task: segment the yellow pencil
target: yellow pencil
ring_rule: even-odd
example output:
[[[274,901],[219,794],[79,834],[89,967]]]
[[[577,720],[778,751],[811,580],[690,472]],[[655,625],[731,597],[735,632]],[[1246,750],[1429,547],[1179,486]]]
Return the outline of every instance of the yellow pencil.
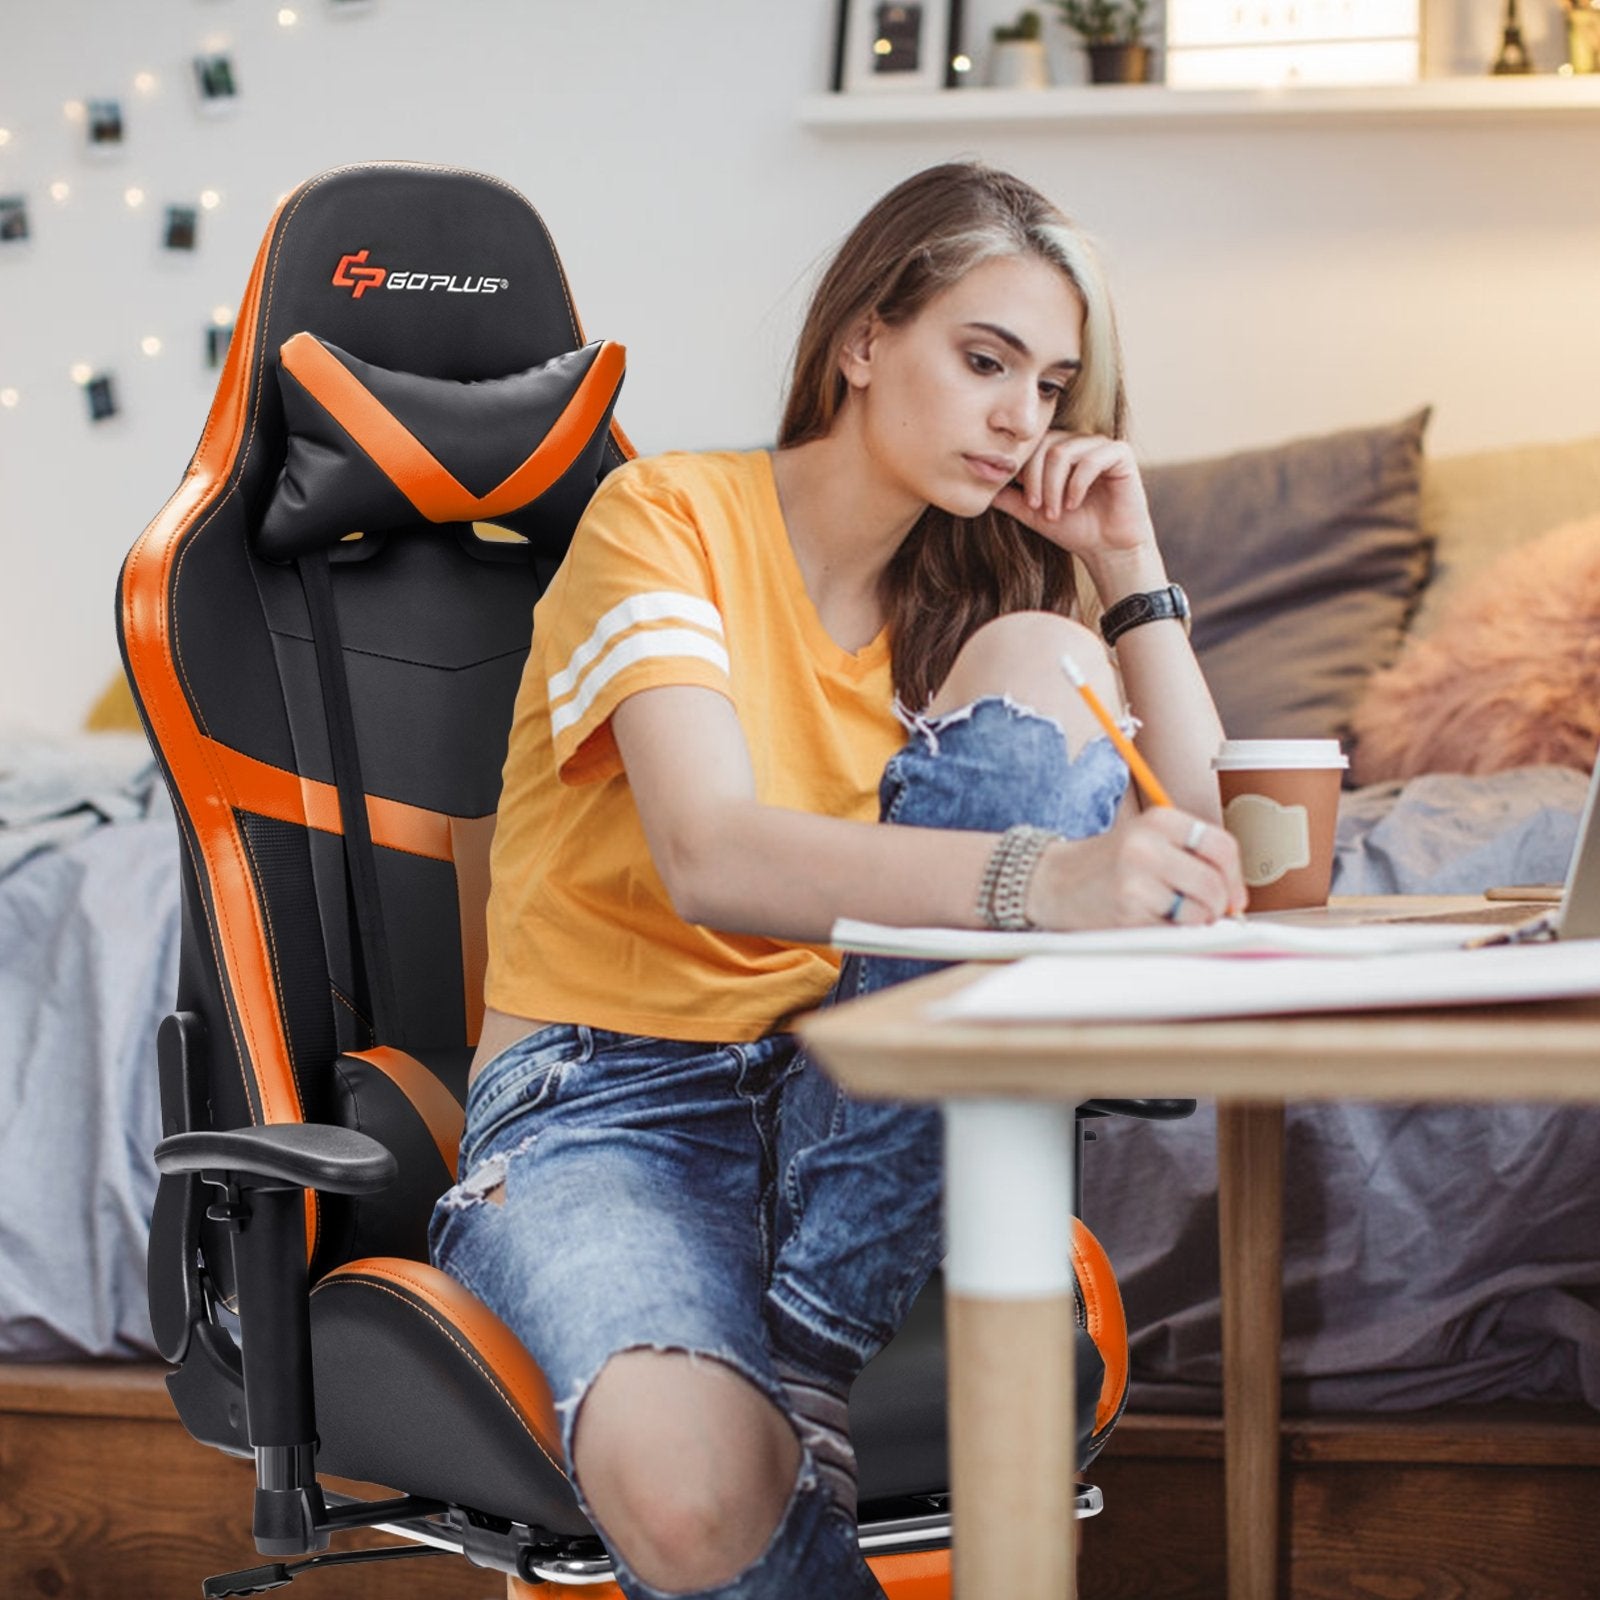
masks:
[[[1152,806],[1169,808],[1173,802],[1149,765],[1130,740],[1118,726],[1073,659],[1065,654],[1059,659],[1062,669],[1126,762],[1134,778]]]

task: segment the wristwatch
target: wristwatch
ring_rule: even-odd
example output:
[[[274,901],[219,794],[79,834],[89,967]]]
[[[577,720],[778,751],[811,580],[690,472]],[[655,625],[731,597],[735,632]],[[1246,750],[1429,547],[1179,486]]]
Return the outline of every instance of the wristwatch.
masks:
[[[1191,627],[1191,609],[1187,595],[1180,585],[1174,583],[1161,590],[1131,594],[1116,602],[1101,615],[1099,626],[1105,643],[1111,647],[1126,632],[1145,623],[1172,618],[1181,621],[1186,637]]]

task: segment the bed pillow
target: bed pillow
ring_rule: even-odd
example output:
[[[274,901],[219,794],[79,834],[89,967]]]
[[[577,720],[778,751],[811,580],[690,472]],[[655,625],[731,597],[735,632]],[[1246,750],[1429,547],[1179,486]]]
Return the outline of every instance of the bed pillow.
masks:
[[[467,383],[397,372],[365,362],[305,331],[284,342],[277,371],[286,431],[285,462],[256,534],[261,555],[289,560],[357,533],[377,533],[416,524],[486,521],[514,530],[537,547],[548,530],[563,548],[577,514],[593,492],[626,359],[622,345],[600,340],[517,374]]]
[[[1188,589],[1194,610],[1193,641],[1230,737],[1345,738],[1368,677],[1393,661],[1429,570],[1429,541],[1419,517],[1423,438],[1430,412],[1425,408],[1396,423],[1329,434],[1227,456],[1152,467],[1145,474],[1152,514],[1171,575]]]
[[[1493,773],[1521,766],[1551,764],[1589,770],[1600,746],[1600,516],[1562,526],[1499,558],[1458,589],[1427,636],[1410,640],[1394,666],[1373,676],[1355,718],[1354,774],[1362,784],[1432,772]]]

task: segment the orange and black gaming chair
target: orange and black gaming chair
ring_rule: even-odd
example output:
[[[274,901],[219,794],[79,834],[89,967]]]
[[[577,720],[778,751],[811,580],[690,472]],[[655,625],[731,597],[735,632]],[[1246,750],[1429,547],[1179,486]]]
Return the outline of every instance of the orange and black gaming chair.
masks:
[[[284,200],[261,247],[203,437],[179,489],[132,548],[119,580],[119,635],[139,709],[174,799],[182,845],[183,925],[179,994],[157,1040],[164,1130],[149,1266],[151,1318],[178,1412],[192,1435],[257,1463],[254,1535],[266,1565],[206,1581],[206,1595],[254,1593],[328,1561],[378,1558],[371,1552],[319,1555],[340,1528],[383,1526],[412,1554],[443,1547],[552,1593],[614,1594],[605,1555],[563,1474],[552,1400],[531,1358],[481,1302],[426,1262],[425,1229],[435,1198],[453,1182],[468,1062],[481,1020],[486,860],[514,696],[529,643],[530,613],[598,479],[632,453],[611,414],[624,363],[619,345],[585,341],[542,219],[518,193],[490,177],[417,164],[366,164],[323,173]],[[862,1476],[862,1542],[892,1597],[925,1600],[949,1593],[942,1312],[937,1282],[859,1384],[852,1410]],[[1095,1449],[1119,1411],[1126,1385],[1125,1335],[1110,1270],[1085,1232],[1079,1271],[1098,1282],[1096,1324],[1079,1333],[1080,1433]],[[397,1498],[367,1504],[322,1492],[318,1473],[390,1486]]]

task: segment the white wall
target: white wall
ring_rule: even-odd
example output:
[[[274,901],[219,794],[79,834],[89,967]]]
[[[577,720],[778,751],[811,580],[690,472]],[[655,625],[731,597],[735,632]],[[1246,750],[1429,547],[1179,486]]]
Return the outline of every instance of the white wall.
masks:
[[[1103,240],[1118,288],[1139,444],[1149,459],[1169,459],[1385,418],[1434,402],[1433,451],[1600,432],[1600,211],[1594,202],[1600,119],[1594,125],[1277,128],[840,135],[800,127],[796,102],[826,81],[834,0],[381,0],[353,15],[333,15],[329,0],[293,0],[301,21],[283,29],[269,0],[0,0],[0,194],[28,194],[35,238],[0,250],[0,389],[16,388],[20,403],[0,410],[0,727],[73,728],[116,664],[110,597],[120,557],[177,482],[198,434],[213,379],[198,354],[212,306],[234,304],[277,196],[321,168],[359,158],[414,158],[480,167],[516,184],[538,204],[561,247],[587,329],[627,343],[631,367],[618,415],[642,448],[762,441],[774,427],[783,367],[810,271],[866,203],[912,169],[955,154],[982,154],[1045,186]],[[1455,6],[1430,40],[1430,60],[1469,65],[1493,49],[1497,0]],[[190,90],[187,59],[214,38],[234,52],[241,92],[231,116],[202,116]],[[126,151],[113,163],[88,160],[64,101],[119,96],[129,121]],[[218,189],[193,258],[158,248],[161,209]],[[124,414],[93,426],[67,369],[79,361],[116,370]],[[1556,49],[1550,1],[1522,9],[1547,61]],[[1007,7],[983,0],[970,36]],[[120,198],[135,183],[150,196],[137,212]],[[160,80],[150,95],[133,88],[141,69]],[[158,357],[140,353],[146,333],[164,340]],[[47,194],[57,178],[72,185],[64,204]]]

